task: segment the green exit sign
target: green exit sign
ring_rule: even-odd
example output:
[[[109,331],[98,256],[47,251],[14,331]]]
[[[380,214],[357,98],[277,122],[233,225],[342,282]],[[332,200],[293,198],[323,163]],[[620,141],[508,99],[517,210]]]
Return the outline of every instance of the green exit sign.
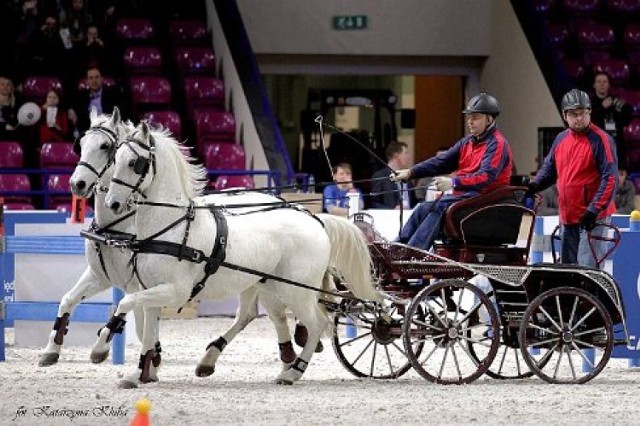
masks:
[[[333,16],[333,28],[336,30],[352,30],[367,29],[367,15],[346,15],[344,16]]]

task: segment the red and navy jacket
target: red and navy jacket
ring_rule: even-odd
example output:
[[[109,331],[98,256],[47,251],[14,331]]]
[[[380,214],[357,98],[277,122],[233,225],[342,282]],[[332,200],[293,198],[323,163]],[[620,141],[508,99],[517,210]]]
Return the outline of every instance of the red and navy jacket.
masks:
[[[617,162],[615,144],[611,136],[592,123],[585,132],[578,132],[568,129],[558,135],[534,180],[542,190],[557,182],[560,222],[564,224],[578,224],[587,209],[601,217],[610,215],[616,211],[614,201],[617,185]]]
[[[468,135],[456,142],[454,146],[445,152],[415,165],[411,168],[411,178],[419,178],[454,173],[453,180],[454,194],[472,191],[483,193],[487,192],[499,186],[509,185],[512,171],[512,154],[511,149],[507,141],[498,129],[494,125],[479,137]]]

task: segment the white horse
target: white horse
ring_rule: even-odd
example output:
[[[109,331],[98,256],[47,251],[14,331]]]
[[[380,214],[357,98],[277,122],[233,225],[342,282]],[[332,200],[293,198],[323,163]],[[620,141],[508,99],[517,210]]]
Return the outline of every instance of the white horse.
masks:
[[[256,287],[276,295],[274,299],[287,306],[308,329],[308,341],[295,361],[276,378],[277,383],[291,384],[301,378],[323,332],[329,324],[327,312],[318,305],[319,291],[332,287],[329,270],[337,270],[352,293],[360,299],[377,301],[382,297],[373,287],[370,274],[371,258],[361,231],[347,219],[326,215],[313,216],[304,211],[291,208],[272,208],[246,215],[218,215],[220,208],[208,206],[203,198],[198,198],[203,186],[205,171],[201,167],[190,164],[182,146],[165,134],[151,136],[148,126],[143,121],[131,138],[124,142],[117,151],[115,171],[105,201],[115,214],[119,214],[141,197],[148,201],[138,202],[136,213],[136,269],[145,290],[124,297],[106,328],[101,331],[93,350],[101,351],[108,344],[109,328],[116,328],[126,313],[137,306],[150,307],[183,306],[199,283],[204,284],[194,300],[219,299]],[[147,369],[155,357],[153,331],[145,326],[152,321],[145,321],[140,368],[121,383],[121,387],[132,387],[150,381]],[[199,367],[207,368],[208,357],[205,353]]]
[[[115,107],[112,115],[98,115],[94,109],[90,114],[91,126],[79,142],[81,149],[81,157],[70,179],[70,185],[73,193],[80,197],[90,197],[95,189],[96,199],[94,214],[93,231],[104,235],[132,235],[134,228],[133,217],[120,217],[104,206],[105,190],[100,190],[110,182],[116,152],[119,142],[126,139],[135,129],[132,123],[122,121],[119,110]],[[64,295],[60,303],[56,320],[39,363],[40,366],[49,366],[58,362],[70,316],[77,305],[82,301],[114,286],[126,292],[138,291],[138,282],[132,275],[132,269],[126,266],[130,259],[130,252],[103,245],[86,239],[85,249],[88,266],[71,290]],[[142,338],[143,317],[140,310],[136,315],[139,319],[137,330],[138,336]],[[104,357],[92,358],[92,362],[103,362],[108,353]]]

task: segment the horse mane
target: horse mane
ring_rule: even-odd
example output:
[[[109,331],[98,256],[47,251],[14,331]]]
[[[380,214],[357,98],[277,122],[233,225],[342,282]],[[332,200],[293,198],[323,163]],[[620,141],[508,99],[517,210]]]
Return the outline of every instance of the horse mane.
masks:
[[[186,146],[172,136],[169,130],[159,126],[157,127],[149,126],[150,134],[154,139],[156,144],[156,150],[165,148],[177,165],[179,169],[179,175],[182,180],[182,185],[190,199],[202,195],[207,183],[207,170],[200,164],[194,163],[195,159],[190,155],[190,148]]]

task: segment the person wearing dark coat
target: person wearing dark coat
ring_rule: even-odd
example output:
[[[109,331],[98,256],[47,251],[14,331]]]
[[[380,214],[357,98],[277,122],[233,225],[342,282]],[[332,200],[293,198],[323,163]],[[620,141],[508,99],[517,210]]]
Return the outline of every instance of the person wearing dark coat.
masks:
[[[84,132],[90,127],[90,119],[89,119],[91,108],[95,107],[98,114],[111,114],[115,106],[121,107],[120,96],[116,89],[104,86],[101,71],[96,67],[88,68],[87,75],[87,81],[89,88],[85,90],[80,90],[77,94],[73,108],[69,109],[69,119],[75,126],[79,134]]]
[[[386,148],[387,166],[375,172],[372,176],[372,209],[400,209],[401,205],[404,209],[414,208],[417,200],[413,190],[413,184],[410,182],[393,182],[388,179],[389,173],[394,170],[399,170],[409,168],[409,156],[407,144],[403,142],[393,141]]]

